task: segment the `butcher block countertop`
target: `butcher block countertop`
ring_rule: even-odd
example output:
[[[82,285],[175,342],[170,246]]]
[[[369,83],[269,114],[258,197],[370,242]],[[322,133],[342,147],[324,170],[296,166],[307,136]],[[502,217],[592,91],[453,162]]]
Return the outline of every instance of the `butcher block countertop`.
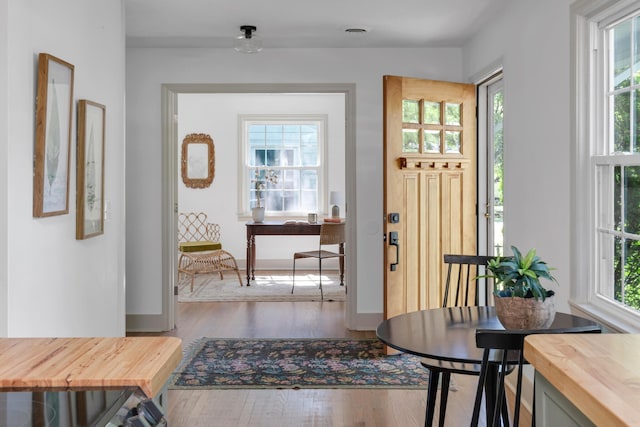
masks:
[[[48,388],[72,389],[137,386],[149,397],[154,397],[163,387],[170,375],[182,359],[181,339],[173,337],[124,337],[122,338],[0,338],[0,389],[10,390]]]
[[[609,426],[640,426],[640,335],[630,334],[550,334],[548,335],[532,335],[525,338],[524,354],[527,361],[596,425]]]

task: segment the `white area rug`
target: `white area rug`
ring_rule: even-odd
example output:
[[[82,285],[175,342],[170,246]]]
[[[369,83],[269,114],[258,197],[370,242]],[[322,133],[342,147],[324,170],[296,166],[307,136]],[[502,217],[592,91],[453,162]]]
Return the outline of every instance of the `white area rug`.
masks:
[[[292,275],[279,273],[256,274],[255,279],[248,288],[246,284],[246,275],[241,274],[243,286],[240,286],[236,276],[230,272],[226,272],[222,281],[217,274],[205,275],[196,275],[193,293],[190,289],[190,278],[184,274],[180,276],[178,302],[205,302],[228,301],[321,301],[321,296],[318,284],[319,277],[317,273],[301,272],[296,273],[295,289],[292,295]],[[324,294],[324,301],[345,301],[345,286],[340,286],[338,273],[321,276]]]

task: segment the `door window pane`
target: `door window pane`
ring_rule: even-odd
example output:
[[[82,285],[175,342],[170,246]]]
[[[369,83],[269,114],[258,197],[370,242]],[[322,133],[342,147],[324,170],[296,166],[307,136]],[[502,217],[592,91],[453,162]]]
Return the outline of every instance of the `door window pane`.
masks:
[[[446,149],[446,153],[460,153],[461,132],[457,131],[446,131],[445,133]]]
[[[403,143],[402,152],[419,152],[419,131],[412,129],[403,129]]]
[[[428,124],[441,124],[441,120],[440,103],[438,102],[424,101],[424,119],[423,123]]]
[[[424,153],[440,153],[441,145],[441,132],[439,131],[425,130],[423,134],[424,134]]]
[[[406,99],[402,101],[402,105],[403,123],[419,123],[419,101],[413,100],[406,100]]]
[[[445,124],[450,125],[457,125],[457,126],[461,125],[461,105],[459,104],[446,103],[445,118]]]

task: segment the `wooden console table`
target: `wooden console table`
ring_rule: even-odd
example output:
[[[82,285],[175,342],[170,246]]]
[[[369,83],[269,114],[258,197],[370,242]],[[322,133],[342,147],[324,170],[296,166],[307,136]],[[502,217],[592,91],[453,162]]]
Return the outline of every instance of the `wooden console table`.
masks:
[[[247,239],[247,286],[250,286],[250,280],[255,280],[255,258],[256,254],[255,245],[255,235],[320,235],[321,224],[291,223],[286,225],[284,221],[266,221],[259,223],[251,221],[246,223]],[[340,265],[340,285],[344,285],[344,256],[339,259]],[[344,255],[344,244],[339,244],[339,252]]]

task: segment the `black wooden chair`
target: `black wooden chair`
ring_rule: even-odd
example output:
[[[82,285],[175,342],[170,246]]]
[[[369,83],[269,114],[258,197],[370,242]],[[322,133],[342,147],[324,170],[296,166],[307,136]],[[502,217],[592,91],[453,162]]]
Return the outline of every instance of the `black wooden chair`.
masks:
[[[489,305],[493,287],[490,279],[477,277],[485,273],[483,269],[494,256],[462,255],[445,254],[443,258],[447,268],[447,275],[443,294],[442,307],[481,306]],[[438,383],[441,379],[439,426],[444,426],[448,396],[452,373],[478,376],[480,372],[480,364],[469,364],[422,358],[421,363],[430,373],[428,386],[430,390],[429,396],[434,396],[433,400],[426,403],[425,426],[432,426],[435,410],[435,399]],[[505,411],[505,416],[509,415]]]
[[[503,330],[477,329],[476,334],[476,345],[484,350],[471,423],[472,427],[478,426],[482,401],[483,393],[488,396],[486,409],[487,427],[499,427],[502,413],[503,426],[509,426],[508,416],[505,420],[504,414],[508,412],[505,394],[505,376],[514,365],[514,360],[518,368],[514,409],[513,410],[513,426],[518,427],[520,415],[520,404],[522,389],[522,366],[527,363],[523,354],[524,340],[527,335],[543,333],[576,333],[556,330],[552,331],[542,329],[532,330]],[[496,350],[500,351],[500,360],[497,364],[489,360],[491,352]],[[487,381],[490,375],[497,375],[497,382],[495,391]],[[601,329],[597,326],[579,333],[600,333]],[[535,425],[535,401],[532,416],[532,425]]]

